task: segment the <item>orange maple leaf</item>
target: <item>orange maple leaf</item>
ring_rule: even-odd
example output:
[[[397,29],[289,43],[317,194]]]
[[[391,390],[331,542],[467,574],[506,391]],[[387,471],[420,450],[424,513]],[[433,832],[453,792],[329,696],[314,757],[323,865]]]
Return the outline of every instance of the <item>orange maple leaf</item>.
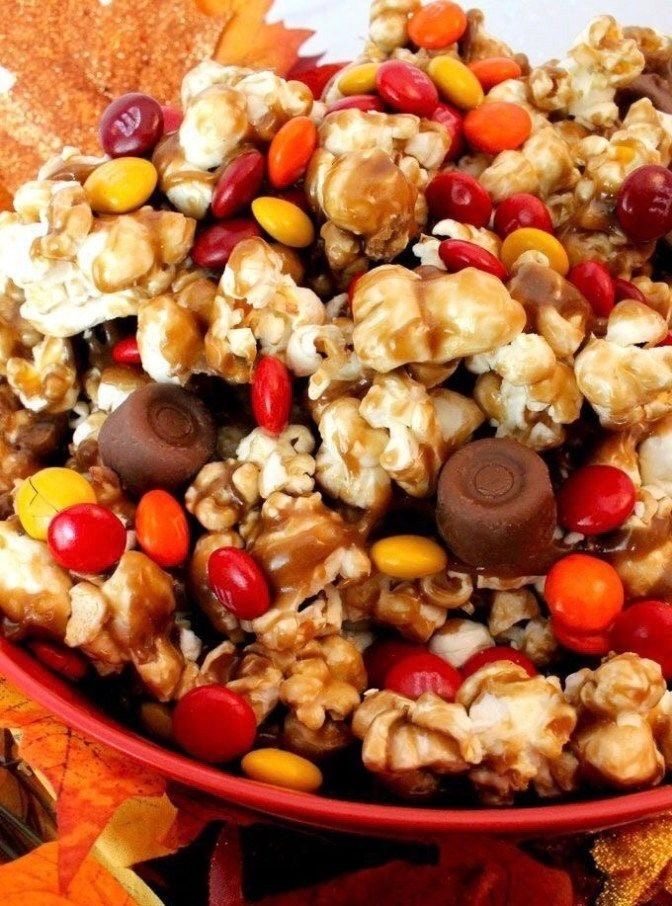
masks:
[[[60,841],[58,865],[62,889],[66,889],[97,838],[120,805],[129,798],[161,796],[165,790],[165,780],[101,744],[86,739],[59,722],[40,706],[30,701],[4,681],[0,685],[0,728],[20,731],[19,754],[32,768],[46,776],[56,793],[56,810]]]
[[[45,844],[18,860],[0,867],[0,888],[3,906],[74,906],[134,906],[134,902],[118,881],[90,856],[85,859],[65,894],[60,892],[59,884],[60,844],[54,842]]]
[[[197,6],[209,15],[228,16],[228,21],[221,34],[213,56],[217,60],[228,65],[237,65],[260,69],[273,69],[278,75],[286,76],[298,61],[300,47],[315,33],[308,29],[288,28],[283,22],[267,23],[266,18],[274,0],[197,0]]]

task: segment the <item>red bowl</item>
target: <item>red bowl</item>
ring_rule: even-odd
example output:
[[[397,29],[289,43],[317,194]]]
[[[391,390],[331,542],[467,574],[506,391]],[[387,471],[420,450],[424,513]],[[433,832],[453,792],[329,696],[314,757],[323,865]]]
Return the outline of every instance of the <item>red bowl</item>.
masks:
[[[50,672],[26,651],[0,637],[0,672],[25,694],[39,703],[73,729],[190,788],[205,792],[244,809],[313,826],[352,832],[400,837],[438,836],[454,832],[511,834],[516,836],[556,834],[600,829],[655,815],[672,809],[672,784],[650,790],[588,801],[513,808],[438,809],[351,802],[280,789],[229,774],[171,751],[145,739],[103,713],[77,691]]]

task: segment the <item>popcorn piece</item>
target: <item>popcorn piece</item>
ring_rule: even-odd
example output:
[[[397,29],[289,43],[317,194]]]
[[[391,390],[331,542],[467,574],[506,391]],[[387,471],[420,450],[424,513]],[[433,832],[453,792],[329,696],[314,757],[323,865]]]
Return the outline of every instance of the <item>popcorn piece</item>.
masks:
[[[0,522],[0,610],[6,621],[28,632],[35,630],[45,632],[59,639],[64,638],[70,613],[69,593],[72,583],[69,574],[52,560],[46,543],[35,540],[22,533],[18,519],[13,518]]]
[[[198,368],[203,352],[203,339],[196,318],[193,313],[182,307],[169,294],[163,294],[141,304],[138,314],[137,340],[143,368],[154,381],[175,383],[184,385],[195,370],[204,370]]]
[[[147,374],[129,366],[121,365],[113,365],[105,368],[101,373],[97,373],[97,369],[87,375],[85,382],[85,389],[92,402],[104,413],[112,412],[122,404],[131,393],[150,382]]]
[[[303,602],[318,595],[326,586],[339,580],[352,581],[362,578],[370,572],[370,562],[365,552],[363,541],[352,527],[346,524],[336,512],[327,508],[318,493],[295,498],[281,492],[274,492],[264,504],[249,550],[264,570],[275,593],[275,606],[281,609],[296,608]]]
[[[243,626],[256,634],[257,640],[269,650],[278,651],[295,651],[314,639],[339,633],[342,625],[342,603],[340,594],[334,586],[328,585],[316,598],[305,604],[282,607],[274,606],[267,613]]]
[[[322,412],[318,427],[323,442],[318,452],[316,461],[317,469],[316,476],[319,483],[332,496],[350,505],[370,511],[379,512],[385,508],[391,496],[391,482],[387,472],[381,464],[381,458],[388,444],[389,437],[386,431],[370,426],[360,413],[360,401],[351,397],[342,397],[329,404]]]
[[[562,444],[565,435],[563,426],[578,419],[582,403],[582,397],[571,367],[555,360],[555,354],[545,339],[534,334],[522,334],[509,345],[493,353],[476,357],[470,361],[470,369],[481,373],[474,391],[475,399],[497,428],[497,436],[509,436],[537,450],[547,449]],[[488,366],[492,371],[483,371]]]
[[[5,376],[7,363],[11,358],[29,358],[32,349],[43,340],[42,335],[31,326],[20,314],[20,310],[24,294],[7,279],[3,288],[3,279],[0,274],[0,375]]]
[[[32,361],[22,358],[14,357],[9,359],[6,366],[8,383],[26,408],[35,412],[59,413],[67,411],[73,407],[78,397],[79,385],[72,347],[68,340],[50,337],[46,337],[32,349]]]
[[[652,422],[672,411],[672,347],[641,348],[635,345],[623,345],[604,339],[593,338],[577,357],[575,367],[576,381],[581,392],[596,411],[603,426],[620,429],[643,422]],[[643,324],[641,336],[651,336],[650,323],[654,320],[652,311],[643,318],[636,318],[634,322]],[[625,316],[618,310],[623,303],[619,303],[610,316],[616,324]],[[617,336],[622,343],[625,339],[622,331],[617,330]],[[624,318],[634,328],[632,317]],[[626,312],[633,312],[629,305]]]
[[[327,718],[320,728],[315,730],[309,728],[297,718],[294,712],[290,712],[285,718],[283,725],[283,740],[288,749],[310,759],[318,761],[333,753],[346,747],[352,740],[352,735],[349,727],[344,721],[337,721]]]
[[[174,132],[162,138],[153,152],[152,160],[158,172],[160,187],[173,205],[184,215],[200,220],[204,218],[208,212],[220,172],[201,169],[188,161],[181,146],[179,132]]]
[[[358,282],[353,296],[354,346],[360,361],[380,372],[387,372],[409,363],[445,364],[455,359],[487,351],[508,343],[523,330],[525,322],[524,308],[512,299],[500,281],[488,274],[469,268],[454,274],[432,274],[424,278],[398,265],[387,265],[372,270]]]
[[[235,383],[248,383],[258,352],[284,358],[292,332],[303,325],[321,325],[326,319],[324,307],[319,299],[310,289],[297,287],[292,277],[283,272],[283,259],[262,239],[249,239],[238,244],[229,259],[221,279],[219,291],[214,301],[212,316],[205,340],[205,353],[208,366],[217,374]]]
[[[408,43],[407,28],[408,17],[420,6],[419,0],[373,0],[370,9],[369,40],[365,50],[366,55],[373,59],[383,58],[396,49],[403,47]]]
[[[537,600],[533,593],[528,589],[506,591],[495,591],[488,621],[488,629],[495,638],[502,635],[518,623],[532,619],[538,616],[540,612]]]
[[[265,718],[275,709],[279,702],[279,692],[284,674],[283,670],[276,662],[276,657],[259,645],[252,645],[245,649],[241,662],[233,671],[232,677],[227,684],[228,688],[245,698],[254,710],[258,723],[262,723]]]
[[[651,723],[652,714],[665,692],[665,684],[658,664],[630,653],[611,657],[595,670],[585,668],[568,677],[566,683],[566,696],[578,710],[579,724],[572,740],[572,748],[579,762],[581,772],[592,782],[623,789],[659,783],[666,767],[663,756],[657,747]]]
[[[524,791],[532,785],[541,793],[549,794],[563,777],[563,753],[576,724],[576,712],[565,700],[556,677],[528,676],[524,669],[511,663],[500,661],[483,667],[465,681],[457,694],[457,702],[466,708],[476,736],[484,754],[481,764],[470,771],[470,776],[483,800],[489,803],[502,804],[513,800],[515,793]]]
[[[216,532],[226,531],[241,521],[260,500],[259,487],[259,470],[252,462],[241,463],[233,458],[222,462],[210,462],[202,468],[185,494],[185,505],[188,511],[195,516],[204,528]]]
[[[464,574],[452,576],[444,573],[411,582],[396,580],[377,572],[372,576],[343,589],[343,599],[347,618],[355,623],[370,618],[381,624],[392,626],[405,637],[414,641],[427,642],[446,621],[448,611],[468,604],[473,588],[470,578]]]
[[[645,304],[631,299],[625,299],[617,304],[609,316],[605,338],[607,342],[626,347],[640,344],[650,346],[656,346],[667,335],[668,329],[666,320],[658,313]]]
[[[494,641],[487,628],[482,624],[476,621],[467,619],[449,619],[432,637],[428,646],[430,651],[457,668],[461,667],[473,655],[494,645]]]
[[[316,464],[311,454],[316,444],[308,428],[300,425],[290,425],[277,437],[270,436],[262,428],[256,428],[240,442],[237,451],[238,460],[242,463],[252,463],[257,467],[259,495],[265,500],[275,491],[283,491],[288,494],[296,495],[309,494],[313,489]]]
[[[429,772],[440,775],[466,772],[471,765],[480,763],[482,751],[470,720],[462,705],[445,701],[431,692],[424,693],[415,701],[390,691],[380,691],[367,695],[355,714],[352,725],[353,733],[363,741],[362,756],[365,766],[375,773],[394,773]]]
[[[366,675],[361,655],[354,645],[338,635],[331,636],[311,643],[301,650],[280,687],[280,700],[292,710],[298,720],[310,730],[318,730],[323,726],[328,717],[336,721],[346,720],[360,705],[360,693],[365,689]]]
[[[460,47],[461,57],[468,63],[483,59],[488,59],[494,57],[509,57],[517,60],[524,72],[528,67],[526,58],[520,54],[515,54],[507,44],[489,34],[485,27],[485,17],[482,11],[477,9],[470,9],[467,13],[467,30],[460,40]]]
[[[618,119],[618,109],[614,100],[616,89],[623,86],[640,74],[644,67],[644,57],[635,40],[626,37],[614,18],[610,16],[602,16],[593,20],[588,27],[579,37],[569,53],[569,58],[556,65],[550,64],[534,69],[530,75],[529,85],[536,105],[543,109],[571,116],[588,127],[610,127]]]

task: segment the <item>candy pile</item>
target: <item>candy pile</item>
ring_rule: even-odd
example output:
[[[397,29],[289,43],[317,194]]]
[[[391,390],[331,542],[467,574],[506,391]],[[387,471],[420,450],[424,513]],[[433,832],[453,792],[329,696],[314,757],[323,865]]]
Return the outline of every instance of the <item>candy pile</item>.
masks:
[[[383,794],[445,802],[468,794],[498,805],[528,791],[545,797],[587,788],[629,789],[659,783],[672,762],[672,443],[672,40],[650,29],[622,28],[608,15],[591,22],[563,60],[535,68],[484,31],[482,15],[451,3],[375,0],[364,54],[336,73],[319,67],[294,80],[206,60],[185,76],[180,111],[136,93],[112,102],[99,125],[104,158],[66,148],[16,193],[13,212],[0,214],[0,608],[5,635],[24,640],[45,665],[96,692],[106,685],[144,731],[199,758],[269,783],[309,792],[325,784],[340,796]]]

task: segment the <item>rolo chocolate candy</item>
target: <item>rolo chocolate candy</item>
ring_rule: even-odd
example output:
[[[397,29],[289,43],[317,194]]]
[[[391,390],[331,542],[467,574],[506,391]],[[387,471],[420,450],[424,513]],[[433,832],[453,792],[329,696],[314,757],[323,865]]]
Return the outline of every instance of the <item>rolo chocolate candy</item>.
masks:
[[[439,531],[454,554],[467,565],[488,570],[501,569],[505,575],[532,575],[545,571],[549,550],[556,525],[556,504],[547,466],[538,454],[513,440],[490,438],[471,442],[458,450],[445,464],[439,479],[437,498],[437,522]]]
[[[216,432],[212,417],[200,398],[173,384],[152,383],[135,391],[108,418],[101,429],[98,441],[102,462],[117,473],[126,487],[138,491],[154,488],[174,489],[188,482],[212,456],[215,450]]]

